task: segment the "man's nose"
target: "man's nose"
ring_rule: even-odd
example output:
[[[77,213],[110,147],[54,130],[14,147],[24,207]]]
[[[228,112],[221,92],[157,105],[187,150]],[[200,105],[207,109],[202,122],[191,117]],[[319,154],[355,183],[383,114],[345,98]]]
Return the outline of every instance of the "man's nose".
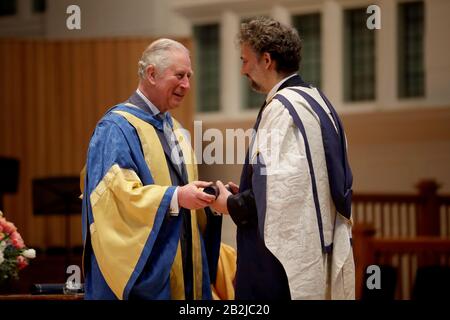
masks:
[[[190,79],[186,76],[182,79],[181,86],[182,88],[186,90],[190,89]]]

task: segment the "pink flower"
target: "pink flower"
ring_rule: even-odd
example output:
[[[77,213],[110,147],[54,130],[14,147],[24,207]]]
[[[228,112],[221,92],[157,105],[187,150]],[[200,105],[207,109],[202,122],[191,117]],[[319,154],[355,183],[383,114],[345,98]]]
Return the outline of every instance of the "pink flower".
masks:
[[[20,234],[16,231],[15,231],[10,234],[10,236],[11,242],[14,247],[18,249],[21,249],[25,247],[24,241],[23,240]]]
[[[13,246],[18,249],[23,249],[25,246],[24,242],[22,241],[24,240],[16,240],[18,239],[14,240],[11,241]]]
[[[10,234],[16,231],[17,231],[17,229],[14,224],[10,222],[6,222],[3,226],[3,229],[5,233]]]
[[[20,234],[16,231],[12,232],[10,235],[10,239],[13,240],[23,240]]]
[[[0,252],[1,256],[0,262],[1,266],[0,271],[0,279],[18,279],[18,272],[28,266],[29,260],[36,256],[35,250],[27,248],[22,237],[13,223],[7,221],[3,216],[2,212],[0,210]],[[7,252],[7,254],[3,253]]]
[[[17,262],[19,270],[21,270],[28,266],[28,262],[27,261],[23,256],[19,255],[17,258]]]

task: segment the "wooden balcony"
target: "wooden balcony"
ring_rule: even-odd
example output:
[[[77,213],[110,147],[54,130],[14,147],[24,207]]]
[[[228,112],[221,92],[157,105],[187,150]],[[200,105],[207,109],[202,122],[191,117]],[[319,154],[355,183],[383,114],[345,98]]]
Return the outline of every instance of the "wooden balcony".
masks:
[[[429,270],[433,270],[436,277],[442,278],[429,281],[437,281],[432,289],[438,292],[450,279],[450,253],[450,196],[437,195],[438,185],[433,181],[422,181],[417,185],[419,193],[414,195],[400,194],[355,194],[353,204],[353,215],[354,219],[353,240],[356,269],[356,294],[357,298],[369,297],[365,280],[367,276],[366,269],[369,265],[382,266],[393,282],[386,285],[391,287],[393,292],[385,293],[385,298],[404,299],[411,299],[423,297],[419,291],[418,274],[424,274]]]

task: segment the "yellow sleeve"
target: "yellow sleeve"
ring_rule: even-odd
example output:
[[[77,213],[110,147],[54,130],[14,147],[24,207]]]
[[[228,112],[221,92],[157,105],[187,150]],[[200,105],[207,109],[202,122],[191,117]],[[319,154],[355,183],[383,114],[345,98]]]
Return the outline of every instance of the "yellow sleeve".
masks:
[[[214,300],[234,300],[235,295],[234,286],[235,277],[236,271],[236,252],[234,248],[221,242],[221,244],[217,272],[215,285],[212,285],[212,292]]]
[[[107,283],[118,298],[122,298],[124,290],[147,242],[151,232],[156,226],[158,213],[164,215],[168,208],[173,191],[174,187],[151,185],[144,186],[134,170],[124,169],[115,164],[109,170],[90,195],[91,204],[94,221],[90,226],[92,246],[101,271]],[[157,235],[157,230],[152,234]]]

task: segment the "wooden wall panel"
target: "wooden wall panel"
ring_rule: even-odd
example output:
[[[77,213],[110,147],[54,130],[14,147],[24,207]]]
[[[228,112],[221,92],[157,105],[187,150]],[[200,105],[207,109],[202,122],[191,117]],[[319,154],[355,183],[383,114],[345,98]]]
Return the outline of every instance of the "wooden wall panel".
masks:
[[[4,211],[8,219],[16,224],[27,245],[39,248],[65,245],[65,221],[63,216],[33,216],[32,189],[32,179],[39,178],[61,176],[78,176],[85,162],[87,146],[93,130],[98,120],[110,107],[127,99],[136,88],[138,83],[137,64],[142,52],[152,40],[148,38],[123,38],[119,39],[90,39],[67,41],[28,40],[6,39],[0,40],[0,156],[17,157],[20,161],[20,178],[18,194],[5,196]],[[186,128],[192,128],[193,112],[192,93],[180,108],[172,113]],[[72,246],[81,245],[81,223],[80,214],[69,217]],[[179,39],[183,43],[191,49],[190,39]]]
[[[23,150],[23,154],[33,154],[36,145],[35,132],[36,121],[35,118],[37,112],[35,107],[38,88],[35,85],[35,76],[31,76],[29,77],[25,77],[22,82],[23,88],[27,88],[26,94],[23,94],[23,102],[21,106],[24,108],[23,125],[23,136],[25,149]],[[35,52],[36,42],[30,42],[25,43],[25,48],[22,52],[23,56],[22,61],[24,69],[23,68],[23,73],[33,75],[37,75],[37,69],[36,58],[34,54],[29,60],[25,56],[27,52]],[[28,161],[21,166],[21,174],[25,177],[30,176],[34,169],[34,162]],[[30,220],[23,214],[21,223],[22,223],[24,230],[30,230]],[[23,193],[25,198],[29,199],[32,197],[31,192],[31,187],[28,185],[24,185]],[[32,203],[30,201],[24,201],[25,207],[22,212],[30,212]]]
[[[5,116],[3,113],[0,118],[0,150],[5,150],[5,139],[6,131]],[[5,73],[0,71],[0,94],[2,102],[4,103],[4,97],[5,93],[4,92],[6,89],[6,75]],[[6,60],[5,62],[6,54],[6,46],[4,42],[3,45],[0,45],[0,70],[5,70],[6,66]],[[5,106],[1,106],[2,110]]]
[[[20,76],[23,71],[21,68],[20,61],[21,52],[20,44],[16,41],[12,41],[10,49],[17,54],[10,57],[7,67],[10,67],[13,71],[8,78],[10,85],[9,102],[6,106],[9,110],[9,122],[7,123],[11,128],[12,133],[10,137],[9,148],[11,154],[22,154],[23,138],[21,130],[22,124],[21,120],[23,116],[23,111],[21,106],[24,94],[24,93],[19,90],[24,87],[20,82]],[[14,202],[12,204],[15,212],[24,212],[24,201]],[[25,179],[25,175],[21,174],[19,177],[19,184],[18,191],[23,193],[26,188],[24,184]],[[24,217],[21,214],[18,218],[18,223],[23,224]],[[21,167],[26,167],[26,164],[21,164]]]
[[[31,179],[45,176],[49,174],[45,171],[48,161],[45,149],[49,129],[47,120],[48,114],[46,109],[50,103],[47,98],[47,88],[53,85],[49,81],[48,76],[51,72],[48,66],[46,66],[48,57],[47,46],[50,46],[36,40],[34,48],[33,61],[35,73],[34,79],[35,97],[35,103],[33,109],[35,113],[33,118],[34,122],[32,127],[33,143],[31,147],[33,150],[28,153],[28,157],[32,157],[32,167],[33,176],[30,176],[27,183],[31,190]],[[29,243],[48,243],[48,230],[45,229],[47,225],[43,217],[32,216],[33,223],[28,224],[27,232],[30,238]],[[32,199],[32,196],[22,195],[28,199]],[[32,215],[32,208],[27,212]]]

